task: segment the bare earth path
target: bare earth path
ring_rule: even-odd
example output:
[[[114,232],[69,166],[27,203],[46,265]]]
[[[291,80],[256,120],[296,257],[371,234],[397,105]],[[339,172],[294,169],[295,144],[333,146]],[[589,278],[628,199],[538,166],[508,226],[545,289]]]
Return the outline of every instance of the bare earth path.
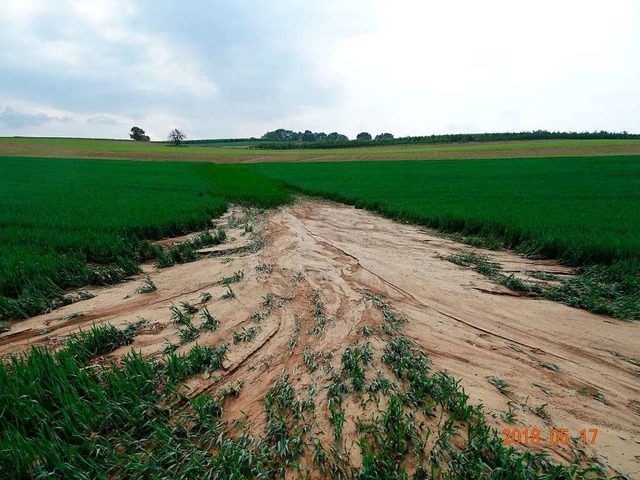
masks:
[[[365,299],[368,292],[383,298],[408,320],[402,332],[425,347],[435,370],[445,370],[460,380],[474,403],[484,403],[492,424],[498,428],[539,428],[544,440],[541,446],[559,460],[572,458],[570,448],[551,445],[548,439],[551,428],[568,429],[571,437],[578,437],[582,429],[598,428],[596,444],[584,448],[603,462],[635,478],[640,470],[640,324],[597,316],[553,302],[517,295],[472,271],[443,260],[442,256],[473,249],[414,226],[400,224],[351,207],[330,203],[303,201],[269,214],[261,228],[269,243],[262,251],[225,254],[162,270],[145,266],[159,290],[147,295],[134,294],[140,279],[113,287],[92,290],[96,297],[29,320],[14,323],[10,332],[0,335],[0,356],[21,351],[31,344],[60,345],[67,334],[93,323],[109,322],[121,326],[142,316],[151,323],[137,336],[132,346],[115,351],[113,357],[124,354],[127,348],[141,349],[146,356],[159,355],[167,339],[179,344],[175,326],[170,323],[169,306],[186,300],[197,304],[201,293],[209,290],[213,297],[207,308],[221,321],[219,330],[202,334],[199,343],[214,345],[225,339],[231,347],[221,377],[200,376],[189,381],[193,392],[212,392],[239,380],[245,383],[241,395],[224,410],[232,418],[248,417],[253,429],[264,427],[263,401],[266,391],[286,367],[301,390],[320,378],[297,369],[305,350],[323,354],[332,351],[337,359],[346,346],[362,340],[362,327],[380,325],[377,313]],[[521,274],[529,269],[569,274],[566,268],[547,262],[525,260],[505,252],[485,252],[508,271]],[[329,320],[322,335],[311,335],[313,298],[323,299]],[[221,277],[243,269],[245,280],[232,286],[237,299],[219,299],[225,290],[216,283]],[[254,325],[258,333],[252,342],[231,343],[231,334]],[[493,376],[508,382],[508,392],[501,393],[488,381]],[[237,239],[225,248],[234,248],[247,240],[237,229],[229,234]],[[511,409],[517,415],[514,425],[508,425],[500,415]],[[357,446],[352,442],[344,447],[350,458],[357,457]],[[274,293],[274,308],[265,309],[265,295]],[[364,413],[364,407],[348,404],[353,414]],[[81,312],[83,316],[64,321],[61,317]],[[353,422],[345,424],[345,436],[355,428]],[[544,404],[547,417],[533,413]],[[375,349],[380,349],[374,334],[370,339]],[[251,315],[263,312],[261,321]]]
[[[512,403],[536,405],[547,403],[552,424],[547,425],[538,417],[523,413],[519,414],[520,428],[538,428],[545,433],[552,427],[567,428],[574,437],[584,428],[599,428],[597,447],[611,461],[629,471],[640,471],[640,383],[637,366],[629,362],[640,354],[640,325],[597,316],[553,302],[508,295],[494,295],[486,292],[510,293],[507,289],[493,284],[477,273],[459,267],[437,258],[467,247],[426,233],[415,227],[385,220],[360,210],[336,205],[302,205],[290,214],[284,214],[283,222],[300,237],[309,237],[334,260],[343,280],[382,293],[410,319],[405,332],[427,348],[436,369],[445,369],[462,380],[465,389],[473,399],[496,411],[507,411],[509,401],[487,382],[487,378],[493,375],[510,383]],[[506,254],[488,253],[508,270],[553,269]],[[577,392],[583,389],[603,394],[606,404]],[[560,372],[544,367],[544,363],[558,365]]]

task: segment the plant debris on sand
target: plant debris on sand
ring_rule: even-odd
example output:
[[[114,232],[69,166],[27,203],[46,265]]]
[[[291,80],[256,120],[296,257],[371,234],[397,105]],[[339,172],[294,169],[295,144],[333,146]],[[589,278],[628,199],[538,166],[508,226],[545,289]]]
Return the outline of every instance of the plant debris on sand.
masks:
[[[264,247],[258,251],[239,249],[224,263],[220,257],[201,258],[198,262],[160,269],[148,268],[151,281],[161,287],[148,295],[131,295],[132,285],[124,284],[102,289],[82,306],[84,315],[62,323],[54,320],[78,311],[72,307],[15,323],[0,338],[0,454],[0,476],[10,478],[61,476],[68,478],[375,478],[560,479],[601,478],[614,475],[617,464],[632,472],[635,430],[632,410],[635,349],[639,335],[636,322],[618,322],[606,337],[589,334],[601,330],[604,318],[529,296],[493,295],[505,289],[469,268],[459,268],[441,258],[460,253],[461,244],[353,208],[315,202],[302,203],[268,214],[265,232],[259,219],[243,241],[262,239]],[[571,429],[569,445],[505,446],[502,428],[521,428],[524,424],[539,428],[547,437],[552,426]],[[483,273],[563,270],[498,251],[496,260],[481,259]],[[603,443],[584,446],[578,436],[587,415]],[[220,293],[233,284],[235,298],[220,298]]]

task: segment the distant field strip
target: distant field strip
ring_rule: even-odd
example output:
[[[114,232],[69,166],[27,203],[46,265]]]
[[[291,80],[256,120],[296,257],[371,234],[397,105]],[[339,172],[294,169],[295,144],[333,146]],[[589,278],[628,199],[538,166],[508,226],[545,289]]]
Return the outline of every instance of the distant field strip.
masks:
[[[423,160],[534,157],[613,155],[640,155],[640,140],[568,140],[496,142],[464,144],[383,146],[362,148],[269,150],[260,150],[242,147],[251,142],[239,142],[239,146],[205,146],[191,144],[179,147],[169,146],[163,143],[148,143],[119,140],[62,139],[42,138],[0,138],[0,156],[22,156],[37,157],[154,160],[202,161],[219,163],[270,162],[345,161],[372,160]]]

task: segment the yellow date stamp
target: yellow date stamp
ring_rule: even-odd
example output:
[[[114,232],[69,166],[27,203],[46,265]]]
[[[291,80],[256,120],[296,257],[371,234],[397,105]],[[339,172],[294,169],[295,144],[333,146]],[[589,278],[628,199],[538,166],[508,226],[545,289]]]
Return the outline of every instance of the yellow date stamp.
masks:
[[[571,441],[571,437],[568,428],[560,429],[552,428],[546,436],[541,430],[536,428],[529,429],[529,428],[522,429],[518,428],[504,428],[501,433],[504,435],[503,444],[508,445],[540,445],[543,440],[547,440],[553,445],[568,445]],[[597,440],[598,428],[581,429],[579,440],[581,440],[583,445],[595,445]]]

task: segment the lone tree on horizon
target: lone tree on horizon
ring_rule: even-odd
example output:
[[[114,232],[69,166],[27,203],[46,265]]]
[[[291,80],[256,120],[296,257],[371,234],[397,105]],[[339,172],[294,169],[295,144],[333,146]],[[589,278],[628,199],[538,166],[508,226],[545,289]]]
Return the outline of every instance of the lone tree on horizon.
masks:
[[[130,138],[135,141],[150,141],[150,137],[146,135],[144,130],[136,126],[135,126],[131,128]]]
[[[183,142],[182,141],[186,139],[186,135],[181,131],[177,129],[173,129],[169,134],[167,139],[175,145],[179,145]]]

